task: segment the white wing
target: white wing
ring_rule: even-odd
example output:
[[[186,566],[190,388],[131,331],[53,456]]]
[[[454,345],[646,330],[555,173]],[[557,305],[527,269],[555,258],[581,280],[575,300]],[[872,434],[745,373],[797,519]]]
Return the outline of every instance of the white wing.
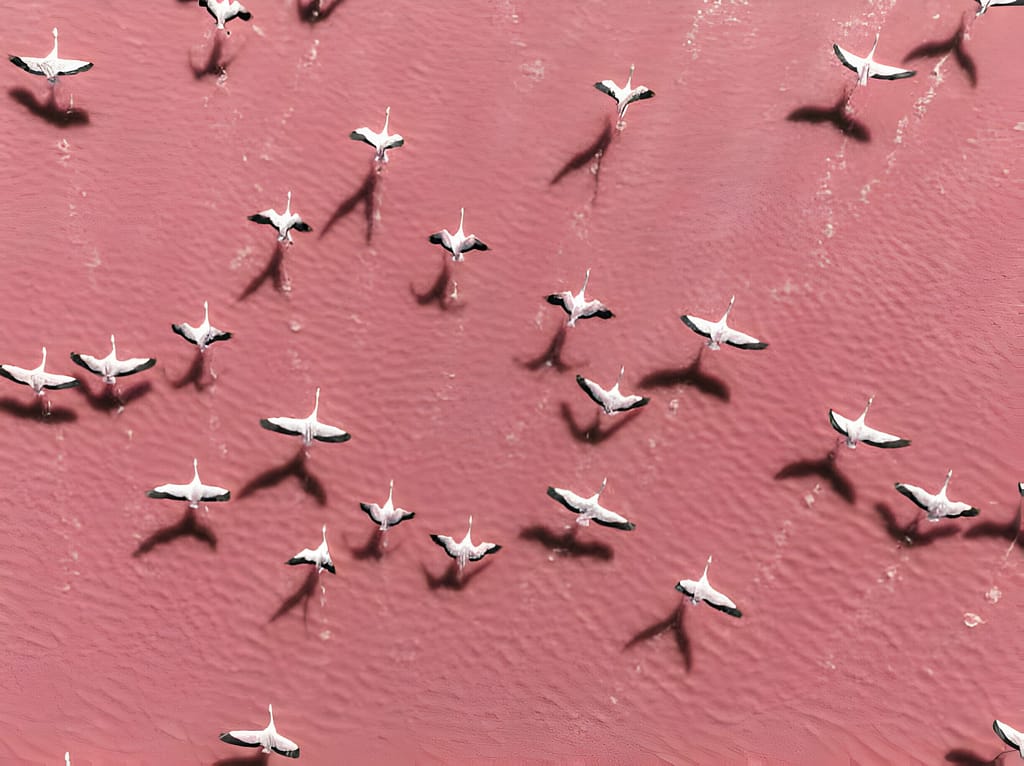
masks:
[[[907,446],[911,443],[909,440],[862,425],[860,431],[859,441],[866,443],[872,446],[890,448],[895,448]]]
[[[37,373],[43,382],[43,387],[50,389],[60,389],[77,386],[80,382],[72,376],[48,373]]]
[[[0,374],[13,381],[21,384],[28,385],[31,377],[31,371],[14,365],[4,364],[0,364]]]
[[[625,395],[617,394],[611,408],[612,410],[611,414],[631,410],[646,405],[650,401],[648,397],[637,395]]]
[[[593,520],[600,525],[612,527],[629,531],[635,529],[635,524],[627,520],[626,518],[615,512],[600,506],[597,507]]]
[[[261,746],[261,738],[265,730],[256,731],[246,730],[236,730],[220,734],[220,740],[230,744],[247,747],[257,747]]]
[[[870,68],[870,74],[871,78],[892,80],[910,77],[916,74],[916,70],[910,70],[881,64],[873,62]]]
[[[452,537],[445,535],[430,534],[430,536],[433,541],[444,548],[446,552],[451,558],[458,558],[458,545]]]
[[[306,419],[300,419],[284,417],[261,418],[260,423],[263,428],[273,431],[290,435],[302,435],[307,422]]]
[[[579,314],[580,318],[595,316],[605,319],[611,318],[614,314],[603,304],[597,300],[590,300],[582,304]]]
[[[833,410],[829,408],[829,420],[832,427],[838,432],[844,436],[848,436],[850,421],[845,417],[840,415]]]
[[[857,72],[866,60],[844,49],[836,43],[833,47],[835,54],[844,66],[854,71]]]
[[[746,334],[726,326],[723,330],[722,337],[722,342],[738,348],[755,350],[767,348],[768,343],[760,341],[752,336]]]
[[[116,376],[124,376],[131,375],[150,368],[156,364],[156,358],[127,358],[129,359],[116,360],[113,365],[113,374]]]
[[[91,355],[72,352],[70,355],[71,360],[80,366],[96,374],[103,374],[103,366],[101,360]]]
[[[230,500],[230,492],[228,489],[212,485],[200,484],[201,499],[208,502],[225,501]]]
[[[611,405],[609,396],[607,391],[594,382],[586,378],[581,375],[577,374],[576,379],[578,384],[587,394],[592,400],[603,408],[607,410]]]
[[[189,490],[191,485],[173,484],[166,484],[158,486],[147,492],[147,495],[152,498],[165,499],[174,499],[187,500]]]
[[[922,509],[927,511],[930,505],[936,497],[918,486],[901,483],[895,483],[896,490],[910,499]]]
[[[678,582],[675,587],[678,591],[692,598],[695,593],[699,582],[687,579],[683,579]]]
[[[695,332],[705,337],[711,338],[712,331],[717,323],[691,315],[682,315],[680,318],[686,326]]]
[[[619,102],[623,94],[619,87],[612,80],[605,80],[593,84],[595,88],[605,93],[614,99]]]
[[[404,138],[399,134],[391,134],[386,141],[383,148],[386,149],[398,148],[404,145]]]
[[[471,561],[476,561],[489,554],[497,552],[501,549],[500,545],[488,542],[483,542],[471,548],[467,559]]]
[[[313,438],[319,441],[326,442],[341,442],[348,441],[352,436],[341,428],[320,423],[316,423],[313,430]]]
[[[627,99],[627,103],[632,103],[637,101],[651,98],[656,94],[645,86],[638,86],[630,92]]]
[[[1001,740],[1012,748],[1020,751],[1024,736],[1021,732],[1006,724],[998,720],[994,720],[993,725],[994,730]]]
[[[198,345],[198,338],[197,329],[187,323],[172,323],[171,327],[173,332],[179,335],[191,343]]]
[[[361,141],[368,144],[377,149],[380,137],[379,135],[367,127],[363,127],[353,131],[350,134],[349,139]]]
[[[93,63],[85,61],[68,59],[57,59],[58,73],[66,76],[86,71],[92,67]]]
[[[300,754],[299,746],[294,742],[280,734],[274,733],[271,742],[271,749],[281,755],[292,758],[298,758]]]
[[[734,602],[724,594],[707,584],[703,600],[710,606],[733,616],[740,617],[741,613]]]
[[[318,562],[317,551],[305,547],[304,549],[287,561],[286,564],[292,565],[305,564],[317,564]]]
[[[980,511],[967,503],[956,501],[947,501],[941,507],[941,515],[948,518],[971,517],[979,515]]]
[[[569,490],[555,487],[548,487],[547,494],[552,498],[574,513],[581,513],[588,507],[586,499]]]

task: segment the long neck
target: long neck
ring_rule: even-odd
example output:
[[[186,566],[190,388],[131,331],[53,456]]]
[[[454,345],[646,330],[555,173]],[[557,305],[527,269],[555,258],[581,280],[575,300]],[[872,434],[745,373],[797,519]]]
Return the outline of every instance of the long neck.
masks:
[[[285,209],[284,216],[286,217],[290,215],[290,204],[292,195],[291,191],[288,191],[287,196],[286,211]]]
[[[386,109],[385,124],[382,133],[386,138],[388,134],[389,121],[390,111],[390,105]]]
[[[54,59],[58,57],[58,30],[55,26],[52,31],[54,42],[52,51],[49,57]]]
[[[631,64],[628,77],[625,85],[624,90],[628,92],[633,89],[631,84],[633,73],[634,73],[635,65]]]
[[[458,230],[459,234],[463,232],[464,216],[464,208],[460,208],[460,222]]]
[[[314,420],[317,420],[319,402],[320,394],[320,388],[317,388],[315,395],[315,405],[310,417]]]
[[[580,293],[584,294],[587,288],[591,271],[592,270],[588,268],[586,271],[585,279],[582,287]]]

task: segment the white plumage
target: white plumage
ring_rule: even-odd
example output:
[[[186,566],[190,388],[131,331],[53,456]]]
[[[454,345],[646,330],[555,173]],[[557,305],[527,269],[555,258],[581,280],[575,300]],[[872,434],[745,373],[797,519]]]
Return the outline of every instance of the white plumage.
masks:
[[[865,426],[865,418],[875,396],[871,396],[862,414],[855,420],[850,420],[830,409],[829,414],[830,423],[834,429],[846,438],[846,443],[849,448],[855,448],[858,443],[862,442],[872,446],[884,448],[898,448],[910,445],[910,440],[906,439]]]
[[[971,517],[979,515],[979,510],[966,503],[948,500],[947,491],[953,472],[950,468],[944,483],[938,493],[932,494],[917,486],[896,482],[895,489],[907,497],[925,511],[928,521],[936,522],[943,518]]]
[[[270,720],[266,728],[259,730],[235,730],[223,733],[219,736],[221,741],[234,745],[246,747],[261,747],[263,753],[274,752],[289,758],[298,758],[300,754],[299,746],[294,742],[278,733],[275,726],[273,715],[272,705],[268,705]]]
[[[624,372],[624,365],[620,370],[616,383],[609,389],[604,389],[593,381],[577,374],[576,379],[577,383],[592,400],[599,405],[606,414],[611,415],[641,407],[649,403],[649,398],[637,395],[623,395],[620,390],[620,385]]]
[[[294,243],[291,234],[292,229],[302,232],[311,232],[312,228],[309,224],[305,223],[297,213],[291,213],[290,206],[292,194],[288,190],[287,197],[286,209],[283,213],[279,213],[274,209],[267,209],[255,214],[249,215],[247,219],[257,223],[271,225],[278,231],[278,242]]]
[[[629,521],[623,516],[602,506],[599,501],[600,496],[607,484],[607,477],[602,482],[598,491],[590,497],[583,497],[567,489],[553,487],[549,486],[547,492],[549,496],[574,513],[578,514],[576,521],[580,526],[588,526],[591,520],[601,525],[629,531],[635,529],[635,524]]]
[[[605,80],[595,83],[594,87],[612,97],[617,102],[619,122],[621,127],[628,106],[635,101],[651,98],[656,94],[645,86],[632,87],[632,77],[636,66],[631,64],[626,84],[620,89],[613,80]]]
[[[694,605],[702,601],[716,609],[736,617],[742,617],[741,612],[733,601],[724,594],[710,586],[707,574],[712,559],[710,555],[701,578],[697,581],[685,579],[678,582],[674,588],[688,597]]]
[[[252,15],[238,0],[199,0],[199,6],[205,8],[214,19],[217,29],[224,30],[228,36],[232,33],[224,27],[226,23],[235,18],[247,21],[251,19]]]
[[[451,254],[453,261],[464,261],[464,253],[474,250],[485,251],[489,249],[488,245],[481,241],[471,234],[465,234],[463,229],[464,219],[464,208],[460,208],[460,221],[459,228],[454,234],[445,229],[430,235],[428,239],[431,243],[440,245]]]
[[[317,574],[324,570],[328,571],[332,574],[336,574],[336,570],[331,557],[326,537],[326,524],[322,528],[322,541],[316,549],[305,548],[285,563],[290,565],[309,564],[316,566]]]
[[[567,291],[548,295],[546,299],[548,303],[561,307],[569,316],[567,326],[573,327],[578,319],[593,317],[608,319],[614,316],[613,312],[598,300],[586,300],[585,294],[591,271],[588,267],[583,285],[578,293]]]
[[[679,318],[693,331],[707,338],[707,346],[713,350],[719,349],[722,343],[743,349],[765,349],[768,344],[728,326],[727,319],[735,301],[735,296],[732,296],[725,312],[718,321],[714,322],[691,315],[683,315]]]
[[[375,158],[377,162],[384,163],[388,162],[387,150],[400,147],[404,144],[404,138],[399,134],[389,134],[388,129],[390,113],[390,107],[386,107],[386,113],[384,126],[380,132],[376,132],[368,127],[363,127],[350,132],[350,139],[365,142],[376,150]]]
[[[472,514],[469,518],[469,528],[464,538],[457,542],[451,537],[446,535],[430,534],[431,539],[445,550],[446,554],[456,560],[460,571],[464,568],[469,561],[476,561],[491,553],[495,553],[501,549],[500,545],[488,542],[484,542],[474,545],[471,540],[472,520]]]
[[[376,523],[380,525],[380,531],[385,532],[388,528],[396,526],[403,521],[411,519],[416,515],[412,512],[393,506],[393,487],[394,483],[392,479],[389,486],[389,495],[384,505],[360,503],[361,509]]]
[[[194,477],[188,484],[166,484],[158,486],[147,492],[147,496],[151,498],[187,501],[191,509],[196,509],[201,502],[218,502],[230,500],[230,490],[212,485],[206,485],[201,482],[198,471],[197,459],[193,459]]]
[[[323,442],[346,442],[352,436],[340,428],[322,423],[318,420],[318,412],[320,391],[318,387],[315,394],[315,405],[310,415],[305,418],[275,417],[261,419],[260,424],[265,429],[289,435],[299,436],[303,439],[303,444],[306,448],[315,440]]]
[[[0,375],[18,383],[31,387],[38,396],[42,396],[45,390],[58,390],[78,386],[79,382],[76,377],[45,372],[47,350],[43,346],[42,351],[42,361],[36,368],[28,369],[9,364],[0,364]]]
[[[9,60],[21,69],[36,75],[45,76],[51,84],[56,83],[58,77],[72,75],[89,70],[93,67],[93,63],[85,61],[59,58],[58,53],[58,30],[55,26],[52,31],[54,43],[51,52],[42,58],[29,57],[9,56]]]
[[[171,327],[174,332],[199,348],[200,352],[204,352],[208,346],[217,341],[227,340],[232,337],[232,333],[220,330],[210,324],[209,317],[208,302],[204,300],[204,320],[198,327],[194,327],[188,323],[172,324]]]
[[[892,80],[915,76],[916,71],[881,64],[874,61],[874,55],[880,36],[876,34],[874,45],[866,57],[860,57],[844,49],[837,44],[832,44],[835,54],[843,65],[857,73],[858,77],[858,85],[866,85],[869,78]]]
[[[116,348],[114,335],[110,335],[111,349],[110,353],[101,359],[90,355],[73,352],[69,355],[73,362],[95,374],[101,376],[107,385],[113,385],[117,377],[128,376],[149,369],[155,365],[157,360],[153,358],[136,358],[118,359],[116,355]]]

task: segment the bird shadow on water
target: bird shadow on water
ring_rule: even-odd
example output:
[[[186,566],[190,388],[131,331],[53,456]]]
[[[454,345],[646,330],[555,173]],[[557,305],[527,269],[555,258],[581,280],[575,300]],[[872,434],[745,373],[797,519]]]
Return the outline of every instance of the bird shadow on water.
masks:
[[[564,164],[550,181],[548,186],[553,186],[561,182],[565,177],[574,172],[587,167],[594,177],[592,202],[596,201],[598,195],[601,164],[611,144],[613,133],[611,123],[605,118],[601,131],[591,143],[576,153]]]
[[[444,256],[441,270],[431,286],[425,292],[418,292],[414,285],[410,284],[410,291],[419,305],[424,306],[435,302],[440,309],[444,311],[464,309],[464,304],[456,301],[452,288],[453,285],[451,263],[448,257]]]
[[[571,408],[567,403],[563,402],[561,406],[561,416],[566,423],[572,436],[578,441],[597,445],[610,438],[640,415],[638,411],[627,412],[618,417],[622,418],[617,422],[606,427],[602,426],[603,413],[598,412],[589,426],[585,427],[580,426],[577,422]]]
[[[534,371],[544,368],[552,368],[560,372],[564,372],[571,368],[562,360],[562,354],[567,336],[567,326],[562,324],[546,347],[538,356],[525,360],[516,360],[520,365],[526,369]]]
[[[886,504],[880,502],[875,504],[874,509],[880,518],[889,536],[902,547],[924,547],[945,538],[957,535],[960,530],[950,521],[936,527],[928,532],[918,532],[923,516],[919,514],[908,524],[899,524],[892,509]]]
[[[108,412],[121,410],[129,403],[146,395],[152,389],[152,385],[148,380],[123,389],[116,389],[112,386],[105,384],[99,392],[94,392],[84,384],[80,384],[77,388],[86,399],[89,405],[96,410]]]
[[[300,447],[296,454],[284,463],[270,468],[260,473],[244,485],[238,493],[238,498],[242,499],[260,490],[275,486],[289,477],[294,477],[299,481],[303,491],[315,499],[319,505],[323,506],[327,504],[327,497],[326,490],[321,480],[310,471],[306,450]]]
[[[309,570],[299,587],[285,598],[269,620],[269,622],[274,622],[290,612],[301,604],[304,623],[308,622],[308,611],[309,603],[316,590],[319,579],[319,575],[314,567]]]
[[[719,399],[724,402],[730,402],[731,392],[729,387],[725,381],[718,377],[703,371],[701,367],[704,345],[695,357],[687,366],[679,368],[666,368],[653,371],[644,376],[639,382],[640,388],[668,388],[684,385],[692,386],[702,393]]]
[[[988,537],[1002,539],[1010,543],[1014,543],[1018,541],[1021,527],[1023,503],[1019,503],[1012,519],[1008,522],[1002,523],[986,519],[971,526],[963,535],[968,538]]]
[[[43,405],[38,401],[34,401],[30,404],[26,404],[16,399],[3,397],[0,401],[0,410],[21,419],[30,420],[51,424],[59,424],[77,421],[77,414],[74,410],[64,407],[55,407],[51,406],[48,412],[44,410]]]
[[[951,750],[946,753],[944,760],[949,763],[955,764],[958,766],[993,766],[999,762],[1000,757],[1004,754],[1013,751],[1007,750],[1003,751],[999,755],[987,759],[973,751],[964,749],[957,748]]]
[[[812,124],[819,124],[826,123],[830,124],[841,133],[857,141],[865,143],[871,140],[870,131],[864,123],[856,119],[849,111],[848,104],[851,93],[850,89],[844,89],[835,103],[828,106],[809,105],[797,108],[789,113],[786,119],[792,122],[800,122]]]
[[[383,558],[386,547],[383,543],[383,536],[379,528],[375,528],[370,536],[363,545],[353,548],[349,548],[351,555],[357,560],[367,560],[371,559],[379,561]]]
[[[206,365],[204,353],[197,349],[192,362],[190,366],[183,376],[176,380],[171,380],[171,386],[176,389],[180,389],[189,385],[193,385],[196,389],[201,391],[210,385],[212,381],[209,382],[205,380]]]
[[[848,503],[853,504],[856,499],[856,494],[853,484],[845,474],[837,466],[837,453],[834,448],[821,459],[802,459],[787,464],[774,475],[775,480],[815,475],[828,482],[834,492]]]
[[[903,59],[903,63],[928,58],[936,58],[952,54],[957,64],[967,77],[972,87],[977,87],[978,81],[977,67],[973,58],[967,51],[965,47],[967,28],[967,14],[961,17],[959,25],[950,37],[938,40],[927,41],[911,50]]]
[[[297,0],[296,5],[297,13],[300,21],[313,25],[324,21],[337,9],[346,1],[344,0],[329,0],[325,2],[322,0],[308,0],[306,3],[301,0]]]
[[[269,762],[269,754],[261,752],[250,755],[227,757],[213,762],[212,766],[266,766]]]
[[[275,244],[275,249],[263,270],[253,278],[240,295],[238,300],[245,300],[258,290],[266,281],[271,280],[275,288],[279,292],[286,293],[290,291],[290,282],[284,268],[284,261],[285,247],[280,241]]]
[[[365,240],[368,245],[372,240],[377,209],[376,195],[381,173],[374,162],[361,184],[355,191],[340,203],[321,231],[319,238],[323,239],[336,223],[350,214],[362,203],[365,222]]]
[[[35,94],[24,88],[16,87],[7,91],[10,98],[21,105],[31,113],[53,125],[63,128],[87,125],[90,121],[89,113],[85,110],[74,107],[62,108],[57,104],[55,90],[50,88],[49,97],[40,101]]]
[[[475,566],[467,572],[463,570],[461,574],[457,563],[453,560],[440,576],[434,575],[421,564],[421,568],[428,586],[432,590],[446,589],[459,591],[464,589],[483,572],[490,567],[490,562],[485,562]]]
[[[158,546],[170,543],[180,538],[187,537],[192,537],[199,541],[207,544],[212,550],[216,550],[217,539],[210,527],[200,520],[195,510],[188,507],[182,517],[175,523],[161,528],[151,534],[139,544],[133,554],[134,557],[139,557],[148,553]]]
[[[624,645],[623,650],[628,650],[640,643],[644,643],[671,630],[674,636],[676,645],[682,657],[685,668],[688,673],[692,670],[693,660],[691,643],[685,629],[685,610],[681,602],[667,617],[643,629],[631,637],[629,641]]]
[[[196,81],[209,76],[220,76],[226,74],[228,66],[236,56],[224,57],[224,41],[220,35],[214,35],[213,43],[206,61],[197,65],[190,56],[189,65]]]
[[[572,528],[557,532],[543,525],[535,525],[523,528],[518,535],[520,539],[537,542],[554,553],[571,557],[588,557],[608,561],[614,559],[614,551],[611,546],[599,541],[580,541],[577,532],[578,524],[574,524]]]

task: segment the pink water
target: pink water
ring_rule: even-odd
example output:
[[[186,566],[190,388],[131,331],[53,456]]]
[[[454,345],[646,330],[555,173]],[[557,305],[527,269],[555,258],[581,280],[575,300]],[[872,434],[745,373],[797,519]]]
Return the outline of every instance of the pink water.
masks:
[[[993,717],[1024,727],[1018,654],[1023,553],[1012,545],[1022,463],[1023,102],[1017,66],[1024,10],[992,9],[963,44],[978,72],[975,88],[953,54],[919,60],[913,80],[873,82],[852,101],[869,142],[786,115],[835,103],[854,78],[829,52],[832,40],[864,53],[880,28],[879,60],[897,65],[914,46],[951,37],[970,2],[793,3],[485,3],[430,7],[348,0],[316,26],[301,22],[294,2],[251,2],[252,23],[232,22],[227,78],[193,76],[213,50],[212,20],[191,2],[133,3],[106,15],[67,1],[6,7],[8,52],[41,56],[58,24],[63,55],[94,60],[95,68],[58,86],[80,124],[53,123],[24,106],[46,96],[46,82],[7,66],[0,138],[6,220],[1,361],[31,367],[45,343],[53,371],[73,373],[70,350],[103,355],[112,331],[123,355],[156,355],[158,367],[124,384],[151,386],[117,413],[74,391],[54,391],[50,423],[32,415],[32,392],[2,380],[6,511],[0,515],[0,641],[6,682],[0,700],[0,760],[22,763],[148,763],[262,763],[262,757],[218,742],[221,730],[263,726],[267,702],[307,763],[500,761],[742,764],[935,763],[997,754]],[[261,416],[307,414],[319,385],[322,418],[354,434],[347,445],[315,444],[308,468],[322,484],[323,503],[294,476],[267,476],[295,456],[297,441],[259,429]],[[835,446],[827,408],[855,417],[873,393],[872,424],[914,440],[909,450],[841,450],[837,476],[800,470]],[[577,371],[607,385],[620,367],[653,401],[601,441],[584,438],[596,411],[572,380]],[[154,484],[187,481],[193,456],[205,481],[234,489],[235,499],[200,513],[200,537],[152,538],[182,520],[183,507],[144,496]],[[981,508],[980,517],[930,525],[909,545],[885,526],[911,523],[917,509],[891,488],[896,480],[936,489],[952,467],[951,495]],[[556,544],[572,517],[544,495],[549,483],[589,494],[608,476],[603,502],[637,522],[635,532],[584,528],[572,553]],[[379,127],[386,105],[405,142],[373,189],[372,240],[363,206],[331,220],[368,177],[370,148],[346,139],[353,127]],[[594,176],[586,156],[552,185],[561,168],[601,137],[615,107],[591,83],[624,78],[631,62],[657,98],[632,106]],[[565,318],[541,296],[578,286],[590,266],[590,291],[617,314],[570,329],[559,368],[532,369]],[[701,347],[677,315],[718,316],[734,293],[733,325],[770,342],[766,352],[704,351],[697,376],[681,376]],[[451,267],[459,296],[445,311],[427,296],[443,265],[427,234],[456,224],[463,205],[468,229],[493,247]],[[291,292],[258,279],[275,250],[272,230],[245,221],[250,212],[284,205],[286,191],[312,227],[283,257]],[[503,544],[459,589],[432,586],[449,562],[427,534],[461,535],[472,512],[474,537]],[[202,302],[235,338],[210,350],[216,381],[200,389],[186,380],[195,353],[168,325],[201,320]],[[273,621],[307,576],[281,562],[316,541],[325,522],[338,570]],[[712,553],[711,581],[739,602],[742,620],[687,604],[678,622],[676,580],[696,576]],[[382,502],[394,477],[396,503],[418,515],[392,532],[383,558],[355,556],[375,534],[358,502]]]

